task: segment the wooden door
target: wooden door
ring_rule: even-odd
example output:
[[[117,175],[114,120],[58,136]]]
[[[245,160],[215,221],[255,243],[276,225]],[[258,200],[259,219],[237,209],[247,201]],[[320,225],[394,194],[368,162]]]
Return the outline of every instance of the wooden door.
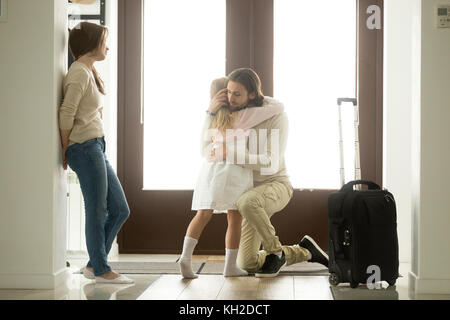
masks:
[[[165,191],[143,190],[143,126],[141,122],[141,96],[142,0],[119,0],[119,41],[118,174],[124,188],[131,211],[130,217],[120,232],[118,238],[120,253],[180,253],[186,229],[195,212],[190,211],[193,190],[175,190]],[[360,124],[359,135],[360,141],[362,178],[382,184],[382,169],[383,31],[382,22],[383,0],[357,0],[357,20],[355,24],[357,31],[357,65],[355,79],[358,88],[355,94],[358,99],[360,108]],[[239,67],[251,67],[259,74],[262,80],[264,93],[271,96],[273,92],[273,0],[227,0],[227,62],[226,69],[227,73]],[[303,235],[308,234],[315,238],[320,246],[327,249],[328,245],[328,231],[327,200],[330,193],[337,190],[295,190],[293,198],[283,211],[274,215],[272,221],[282,244],[297,244]],[[203,233],[202,238],[196,248],[195,254],[223,254],[226,219],[226,215],[219,215],[214,217]],[[366,12],[370,5],[376,5],[381,11],[381,27],[377,29],[368,29],[366,20],[371,16]]]

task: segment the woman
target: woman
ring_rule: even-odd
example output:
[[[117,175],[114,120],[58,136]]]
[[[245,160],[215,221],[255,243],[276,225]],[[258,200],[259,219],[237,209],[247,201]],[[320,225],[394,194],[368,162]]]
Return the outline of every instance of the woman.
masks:
[[[108,29],[95,23],[82,22],[69,32],[69,47],[75,61],[71,66],[64,80],[64,99],[59,111],[59,124],[62,143],[62,156],[64,170],[68,164],[78,177],[85,204],[86,226],[85,224],[86,243],[90,259],[84,271],[84,275],[89,279],[94,279],[99,283],[133,283],[134,281],[113,271],[107,263],[107,257],[117,233],[130,214],[128,205],[121,184],[106,157],[104,133],[102,118],[102,99],[105,94],[104,85],[94,66],[94,62],[105,60],[107,53],[106,39],[108,35]]]

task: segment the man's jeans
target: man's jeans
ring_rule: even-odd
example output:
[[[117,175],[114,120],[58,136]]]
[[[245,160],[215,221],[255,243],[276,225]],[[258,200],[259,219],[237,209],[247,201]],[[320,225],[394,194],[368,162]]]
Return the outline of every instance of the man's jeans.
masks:
[[[109,163],[106,157],[105,150],[105,142],[104,138],[96,138],[87,141],[81,144],[74,144],[68,147],[66,154],[66,160],[71,169],[77,174],[85,203],[85,227],[86,243],[90,260],[87,266],[93,268],[95,276],[101,275],[111,270],[110,266],[107,263],[107,257],[116,236],[121,227],[129,216],[130,212],[125,195],[119,180]]]

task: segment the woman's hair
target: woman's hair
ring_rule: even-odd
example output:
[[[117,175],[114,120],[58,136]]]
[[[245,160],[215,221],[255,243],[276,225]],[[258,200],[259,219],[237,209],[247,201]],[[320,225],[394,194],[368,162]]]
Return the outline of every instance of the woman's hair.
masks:
[[[210,128],[218,129],[222,134],[226,134],[226,129],[231,129],[234,121],[238,113],[232,113],[228,105],[229,104],[224,104],[217,112],[211,124]],[[211,84],[210,95],[212,99],[221,89],[227,88],[228,78],[224,77],[213,80]]]
[[[95,50],[100,46],[102,39],[108,35],[108,30],[106,27],[96,24],[88,22],[81,22],[71,30],[69,36],[69,45],[70,51],[75,61],[76,60],[86,54]],[[105,94],[105,89],[104,84],[98,73],[93,66],[93,72],[96,83],[99,91],[103,94]]]
[[[261,80],[260,79],[256,72],[249,68],[239,68],[230,73],[228,77],[229,81],[237,82],[241,84],[245,87],[248,92],[248,94],[255,93],[255,98],[250,100],[249,103],[250,106],[262,106],[264,100],[264,96],[262,90]]]

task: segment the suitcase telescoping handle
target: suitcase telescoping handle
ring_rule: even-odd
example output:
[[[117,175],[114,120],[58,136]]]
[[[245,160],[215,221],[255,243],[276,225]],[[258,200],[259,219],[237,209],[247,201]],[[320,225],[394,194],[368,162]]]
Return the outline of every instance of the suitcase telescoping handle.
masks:
[[[355,167],[355,180],[360,180],[361,178],[360,160],[359,143],[359,134],[358,130],[359,122],[359,112],[357,100],[356,98],[347,98],[343,97],[337,99],[338,109],[338,117],[339,139],[340,163],[340,179],[341,187],[345,185],[344,158],[343,142],[342,125],[342,114],[341,109],[343,103],[352,103],[354,108],[354,123],[355,145],[355,157],[354,161]]]
[[[339,107],[342,103],[343,102],[349,102],[353,103],[354,106],[357,106],[357,99],[355,98],[338,98],[337,101]]]
[[[358,185],[367,185],[369,188],[369,190],[381,190],[381,187],[377,184],[373,182],[364,180],[355,180],[357,181],[352,181],[344,185],[341,189],[341,191],[349,191],[353,190],[353,186]]]

